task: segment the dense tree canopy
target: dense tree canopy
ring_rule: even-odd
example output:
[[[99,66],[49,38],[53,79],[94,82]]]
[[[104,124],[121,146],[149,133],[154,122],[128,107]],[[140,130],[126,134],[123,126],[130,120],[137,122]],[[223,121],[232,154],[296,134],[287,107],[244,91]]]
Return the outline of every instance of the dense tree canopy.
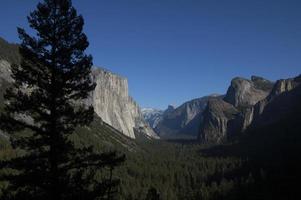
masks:
[[[36,31],[34,36],[30,36],[23,28],[17,28],[21,42],[20,48],[21,60],[20,65],[16,64],[12,66],[12,77],[14,81],[13,86],[7,90],[5,96],[6,102],[5,111],[1,118],[1,128],[11,134],[11,143],[14,148],[19,150],[19,155],[15,158],[6,162],[2,162],[2,167],[7,167],[17,171],[4,178],[10,181],[8,189],[13,191],[8,198],[27,199],[83,199],[94,199],[99,196],[110,195],[112,186],[116,184],[111,181],[111,176],[99,184],[93,183],[96,169],[109,165],[112,170],[116,164],[122,161],[124,157],[118,157],[115,152],[103,154],[93,154],[91,148],[76,149],[69,137],[74,131],[77,126],[87,125],[93,120],[94,112],[93,107],[84,103],[89,94],[96,87],[91,78],[92,57],[84,52],[89,45],[86,35],[82,32],[84,23],[83,17],[78,15],[70,0],[47,0],[37,5],[37,9],[28,15],[28,21],[31,28]]]

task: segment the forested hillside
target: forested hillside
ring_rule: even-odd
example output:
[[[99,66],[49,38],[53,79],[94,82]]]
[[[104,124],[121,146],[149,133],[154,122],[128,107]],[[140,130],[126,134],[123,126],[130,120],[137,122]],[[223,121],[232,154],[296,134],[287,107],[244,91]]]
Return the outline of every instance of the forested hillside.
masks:
[[[92,144],[97,152],[101,152],[118,149],[119,154],[126,153],[126,162],[114,171],[114,177],[120,179],[121,183],[116,199],[138,200],[146,198],[149,190],[155,189],[161,199],[168,200],[227,199],[279,199],[296,199],[300,164],[299,156],[301,143],[300,133],[300,106],[296,106],[293,113],[286,119],[271,125],[250,130],[247,136],[233,143],[219,146],[206,146],[198,144],[194,141],[169,141],[149,140],[141,136],[134,140],[128,138],[104,123],[97,117],[90,127],[78,129],[72,138],[79,147]],[[1,159],[8,159],[15,154],[2,139],[1,146]],[[5,183],[1,182],[1,188],[5,187]]]
[[[136,2],[116,3],[106,7],[112,1],[75,1],[79,8],[78,13],[71,0],[43,0],[27,17],[28,25],[13,20],[21,19],[8,16],[9,23],[33,29],[29,31],[18,27],[19,44],[9,43],[0,37],[0,200],[276,200],[300,200],[301,157],[301,75],[292,78],[280,79],[297,72],[299,64],[288,55],[297,55],[298,48],[294,51],[288,51],[299,42],[287,39],[296,28],[294,21],[300,12],[281,13],[274,8],[284,8],[289,12],[289,5],[267,3],[239,5],[236,1],[216,4],[191,2],[167,4],[143,1],[143,6]],[[141,105],[160,106],[171,100],[179,102],[186,98],[197,97],[177,107],[169,106],[167,110],[147,109],[142,110],[137,102],[130,96],[131,92],[138,95]],[[270,80],[257,76],[233,78],[225,95],[204,96],[207,92],[225,90],[226,78],[253,73],[265,75]],[[130,83],[138,85],[130,92],[127,78],[94,66],[92,56],[100,64],[106,64],[113,70],[130,78]],[[10,12],[19,14],[20,7],[13,5]],[[296,66],[284,69],[280,64],[290,64]],[[81,12],[88,15],[87,27]],[[272,69],[261,66],[274,65]],[[4,36],[13,30],[5,31]],[[3,9],[4,15],[10,15]]]

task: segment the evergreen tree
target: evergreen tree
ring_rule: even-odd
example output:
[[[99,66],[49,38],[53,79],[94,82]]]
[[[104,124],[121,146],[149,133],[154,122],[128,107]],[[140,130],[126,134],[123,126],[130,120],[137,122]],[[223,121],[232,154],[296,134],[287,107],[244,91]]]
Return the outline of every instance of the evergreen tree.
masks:
[[[5,110],[1,117],[1,128],[11,134],[11,142],[14,149],[18,150],[19,156],[13,159],[1,163],[1,167],[11,168],[15,172],[5,177],[10,183],[8,196],[3,198],[10,199],[50,199],[54,200],[67,199],[95,199],[100,196],[111,196],[112,188],[117,183],[112,181],[111,177],[104,181],[96,182],[95,177],[96,171],[107,166],[111,169],[123,161],[125,157],[118,157],[116,153],[92,154],[92,148],[76,149],[69,137],[74,131],[77,126],[87,125],[93,120],[94,108],[83,103],[95,86],[90,77],[92,62],[92,57],[83,53],[89,44],[86,35],[82,32],[84,23],[82,16],[78,15],[70,0],[46,0],[42,3],[38,3],[36,10],[30,13],[28,20],[30,27],[37,31],[34,36],[28,35],[24,29],[18,28],[19,36],[22,42],[19,49],[22,57],[20,65],[12,65],[13,86],[6,93],[5,97],[6,101]]]
[[[155,188],[151,187],[148,191],[147,195],[146,196],[146,200],[161,200],[160,195]]]

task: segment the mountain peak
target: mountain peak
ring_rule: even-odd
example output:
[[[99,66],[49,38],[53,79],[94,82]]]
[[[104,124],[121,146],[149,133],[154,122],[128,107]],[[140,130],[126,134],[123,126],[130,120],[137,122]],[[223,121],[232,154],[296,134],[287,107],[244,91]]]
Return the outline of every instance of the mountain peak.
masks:
[[[254,105],[259,101],[265,98],[273,88],[273,83],[270,81],[261,77],[257,76],[253,76],[252,75],[251,80],[245,78],[239,77],[232,79],[231,84],[228,89],[226,96],[224,98],[225,101],[237,107],[253,106]]]
[[[170,104],[170,106],[169,104],[167,110],[173,110],[177,107],[175,106]]]

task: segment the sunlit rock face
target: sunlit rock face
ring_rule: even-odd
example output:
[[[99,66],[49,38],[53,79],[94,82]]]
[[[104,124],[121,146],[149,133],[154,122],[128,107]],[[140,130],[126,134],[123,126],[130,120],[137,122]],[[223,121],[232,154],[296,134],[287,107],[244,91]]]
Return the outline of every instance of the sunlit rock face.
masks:
[[[155,128],[156,133],[163,139],[193,139],[197,138],[200,124],[200,122],[202,119],[204,110],[205,110],[207,103],[209,99],[214,98],[213,96],[205,96],[205,97],[194,99],[186,102],[176,108],[169,106],[164,112],[160,121]]]
[[[11,70],[10,66],[12,65],[5,60],[1,60],[0,58],[0,102],[3,102],[3,96],[6,89],[12,81],[11,74]]]
[[[94,106],[94,109],[97,115],[98,115],[107,123],[115,128],[120,131],[127,136],[131,138],[135,138],[134,130],[139,130],[139,132],[143,133],[151,137],[156,138],[157,137],[153,130],[147,125],[143,118],[139,107],[135,101],[129,96],[128,91],[128,84],[127,79],[100,68],[94,68],[92,72],[93,81],[95,81],[97,85],[94,92],[92,93],[90,98],[87,101]],[[7,61],[2,59],[0,62],[0,101],[3,102],[3,94],[6,88],[10,85],[12,81],[11,74],[11,64]]]
[[[287,116],[295,113],[294,107],[300,107],[301,91],[301,75],[294,78],[277,80],[275,84],[269,81],[259,77],[252,77],[251,80],[240,78],[233,79],[224,100],[210,100],[204,113],[204,118],[201,124],[199,138],[202,143],[220,143],[238,134],[244,133],[246,130],[267,125],[272,124],[278,121],[285,120]]]
[[[10,77],[11,72],[10,69],[10,65],[7,61],[3,60],[0,59],[0,103],[3,102],[4,99],[3,98],[4,93],[7,87],[11,81],[11,75]],[[6,133],[5,135],[0,129],[0,139],[5,138],[7,137]],[[2,106],[3,105],[0,105],[0,110]]]
[[[142,132],[151,137],[157,137],[153,130],[152,130],[144,120],[140,109],[138,105],[129,95],[128,86],[128,82],[126,78],[120,76],[101,68],[94,68],[92,72],[93,80],[97,84],[95,89],[92,95],[91,100],[95,111],[102,119],[104,121],[118,130],[129,137],[135,138],[135,130]]]
[[[10,65],[11,67],[10,63],[5,60],[1,60],[0,58],[0,80],[12,81],[11,80],[11,72]]]
[[[288,92],[300,85],[301,80],[301,76],[298,76],[298,77],[287,79],[281,79],[276,82],[275,85],[272,90],[270,96],[269,94],[269,98],[273,98],[273,97],[281,94],[285,92]]]
[[[139,107],[135,101],[128,95],[128,84],[127,79],[100,68],[93,68],[91,76],[97,84],[95,90],[86,101],[89,104],[93,105],[96,113],[107,123],[131,138],[135,138],[134,132],[145,134],[150,137],[157,138],[157,136],[151,128],[146,123],[143,118]],[[12,83],[11,72],[11,64],[14,63],[16,64],[20,63],[20,56],[18,50],[18,45],[14,44],[11,44],[0,38],[0,102],[3,102],[3,94],[6,88]]]
[[[247,129],[253,121],[257,111],[255,110],[264,108],[264,100],[268,97],[272,90],[274,84],[270,81],[260,77],[256,76],[252,76],[250,80],[245,78],[237,77],[232,80],[230,85],[224,98],[222,99],[214,99],[209,102],[205,111],[203,119],[200,126],[199,138],[202,142],[207,143],[220,143],[229,139],[241,133]],[[261,101],[262,105],[258,105]]]
[[[231,104],[236,107],[248,107],[253,106],[259,101],[267,97],[271,90],[273,86],[273,83],[263,78],[255,76],[252,76],[250,80],[244,78],[238,77],[232,79],[230,87],[229,87],[226,95],[224,98],[225,101]]]
[[[226,140],[230,131],[231,128],[233,132],[235,128],[236,129],[239,129],[239,126],[230,126],[231,122],[234,122],[234,120],[239,112],[234,106],[226,102],[221,99],[215,98],[217,99],[211,99],[209,100],[205,111],[204,112],[204,118],[201,123],[199,139],[204,143],[221,143]]]

